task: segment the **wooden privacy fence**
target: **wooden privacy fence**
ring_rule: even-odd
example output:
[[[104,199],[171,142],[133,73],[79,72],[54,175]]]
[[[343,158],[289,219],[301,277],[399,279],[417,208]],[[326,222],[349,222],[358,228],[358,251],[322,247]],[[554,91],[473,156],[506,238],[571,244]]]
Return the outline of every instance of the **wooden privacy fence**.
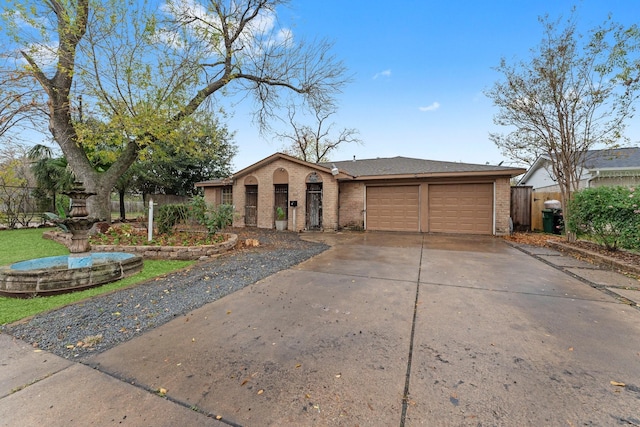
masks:
[[[543,231],[542,211],[544,208],[544,202],[550,200],[561,200],[561,192],[537,192],[533,191],[531,195],[531,229],[535,231]]]
[[[513,231],[543,231],[542,211],[544,208],[544,202],[550,200],[560,200],[561,196],[561,192],[537,192],[533,190],[531,186],[516,186],[511,188],[511,196],[510,215],[513,222]]]
[[[513,224],[513,231],[531,231],[531,210],[532,204],[531,200],[532,188],[531,186],[516,186],[511,188],[511,195],[510,214]]]

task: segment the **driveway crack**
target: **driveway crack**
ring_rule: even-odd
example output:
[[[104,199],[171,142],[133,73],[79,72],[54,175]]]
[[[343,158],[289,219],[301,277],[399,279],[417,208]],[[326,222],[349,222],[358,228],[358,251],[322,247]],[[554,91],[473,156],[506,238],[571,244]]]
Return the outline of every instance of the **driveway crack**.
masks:
[[[417,311],[420,287],[421,273],[424,249],[424,242],[425,238],[423,234],[422,238],[420,260],[416,285],[416,290],[412,322],[410,337],[410,341],[405,380],[405,384],[402,401],[402,410],[401,414],[400,427],[405,427],[406,415],[409,402],[409,394],[412,360],[414,345],[414,340],[416,325]]]

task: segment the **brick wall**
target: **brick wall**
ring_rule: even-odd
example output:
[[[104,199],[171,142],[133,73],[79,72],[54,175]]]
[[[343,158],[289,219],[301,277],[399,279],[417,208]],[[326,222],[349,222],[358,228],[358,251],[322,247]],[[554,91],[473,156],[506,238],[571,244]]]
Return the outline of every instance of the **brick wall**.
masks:
[[[288,176],[288,201],[294,200],[298,202],[294,217],[294,211],[293,207],[288,207],[288,229],[293,230],[295,221],[295,231],[303,230],[306,225],[306,183],[310,174],[315,171],[323,187],[322,202],[322,224],[324,229],[336,229],[338,225],[338,208],[337,204],[338,190],[337,180],[330,174],[297,164],[284,159],[276,159],[272,162],[255,170],[251,173],[236,180],[233,185],[233,202],[235,209],[234,226],[241,227],[245,226],[245,207],[246,203],[245,186],[249,182],[257,182],[258,188],[258,202],[257,227],[262,228],[275,228],[274,205],[275,201],[274,188],[274,172],[278,171],[281,177],[284,170]],[[215,194],[211,191],[211,195],[204,196],[215,198]]]
[[[221,195],[222,187],[204,187],[204,199],[207,204],[217,208],[220,203],[221,199]]]
[[[340,187],[339,204],[339,217],[340,227],[358,229],[363,229],[364,227],[365,185],[360,182],[343,182]]]
[[[509,234],[510,200],[511,195],[510,180],[507,176],[506,178],[497,178],[495,182],[495,235],[502,235]]]

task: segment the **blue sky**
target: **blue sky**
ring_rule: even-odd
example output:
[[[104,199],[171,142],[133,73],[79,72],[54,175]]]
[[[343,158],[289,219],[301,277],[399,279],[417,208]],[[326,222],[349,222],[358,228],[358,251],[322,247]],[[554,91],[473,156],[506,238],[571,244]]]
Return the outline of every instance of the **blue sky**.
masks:
[[[335,42],[334,53],[345,62],[354,80],[339,97],[339,112],[334,116],[335,128],[358,128],[363,145],[345,145],[331,155],[331,160],[401,156],[471,163],[510,163],[488,138],[489,132],[502,131],[493,124],[494,107],[483,94],[501,76],[491,69],[504,57],[508,60],[527,59],[542,37],[542,28],[537,18],[548,13],[551,17],[568,16],[573,5],[577,5],[579,28],[586,30],[601,24],[611,12],[614,21],[628,25],[639,22],[640,4],[639,0],[588,0],[580,1],[552,0],[526,1],[516,0],[458,1],[408,0],[393,2],[375,2],[360,0],[292,0],[290,8],[280,11],[279,16],[282,24],[292,29],[294,37],[327,38]],[[236,106],[233,117],[227,122],[230,129],[235,131],[239,152],[234,161],[235,170],[239,170],[281,149],[285,143],[271,137],[262,137],[251,123],[250,102]],[[640,120],[636,118],[630,122],[626,133],[636,145],[640,145]]]

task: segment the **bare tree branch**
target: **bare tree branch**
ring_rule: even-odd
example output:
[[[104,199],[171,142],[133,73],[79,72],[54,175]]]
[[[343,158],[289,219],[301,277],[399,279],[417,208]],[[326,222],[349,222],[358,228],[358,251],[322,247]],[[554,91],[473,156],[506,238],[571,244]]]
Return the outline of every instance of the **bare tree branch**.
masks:
[[[638,86],[634,81],[640,68],[637,27],[626,29],[608,21],[592,31],[584,44],[580,44],[581,36],[577,33],[573,15],[563,27],[559,21],[550,21],[548,17],[541,18],[545,36],[528,63],[524,61],[511,65],[503,59],[497,69],[504,77],[485,93],[499,109],[493,122],[511,129],[507,134],[491,133],[490,138],[509,158],[531,164],[540,156],[545,156],[550,162],[562,195],[563,207],[567,209],[571,194],[578,189],[587,151],[597,146],[614,147],[622,140],[625,123],[634,113],[633,103],[638,99]]]

